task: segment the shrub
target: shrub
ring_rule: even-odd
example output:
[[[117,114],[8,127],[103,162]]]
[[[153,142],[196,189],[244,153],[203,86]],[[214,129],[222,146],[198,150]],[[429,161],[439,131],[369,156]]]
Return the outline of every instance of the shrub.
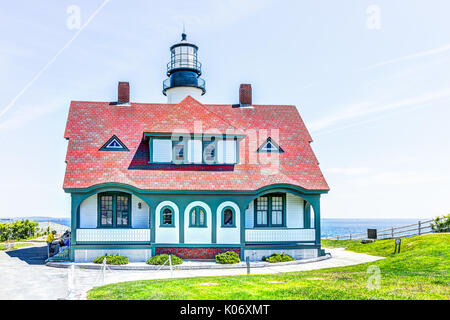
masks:
[[[169,254],[161,254],[152,257],[147,260],[146,263],[150,265],[163,265],[169,258]],[[171,258],[172,265],[178,265],[183,263],[182,259],[178,257],[175,255],[171,255],[170,254]],[[169,265],[169,262],[167,262],[166,265]]]
[[[432,224],[432,229],[436,232],[440,232],[438,233],[445,232],[450,232],[450,214],[448,214],[448,215],[435,218],[433,223]]]
[[[236,252],[232,251],[226,251],[228,252],[221,253],[215,256],[216,263],[223,264],[235,264],[240,262],[240,260],[239,256]]]
[[[0,241],[2,242],[10,239],[15,240],[27,239],[31,237],[35,236],[37,230],[36,229],[38,223],[27,219],[25,220],[19,220],[12,222],[4,223],[0,223]]]
[[[270,263],[277,263],[281,262],[294,261],[295,259],[289,255],[283,253],[279,254],[280,253],[274,253],[269,257],[264,260]]]
[[[102,264],[104,259],[106,258],[106,264],[111,265],[124,265],[129,263],[129,259],[127,257],[118,255],[106,255],[95,258],[93,261],[93,263],[100,264]]]

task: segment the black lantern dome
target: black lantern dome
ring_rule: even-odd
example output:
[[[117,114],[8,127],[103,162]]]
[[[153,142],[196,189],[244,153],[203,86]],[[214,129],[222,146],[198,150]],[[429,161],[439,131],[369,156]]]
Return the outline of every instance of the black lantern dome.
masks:
[[[197,57],[198,47],[194,44],[187,42],[187,35],[183,32],[181,41],[171,46],[170,50],[171,52],[171,60],[167,65],[167,76],[170,77],[163,82],[163,94],[167,96],[166,91],[172,88],[179,87],[194,87],[202,90],[202,95],[206,93],[204,79],[200,78],[202,71],[202,66]]]

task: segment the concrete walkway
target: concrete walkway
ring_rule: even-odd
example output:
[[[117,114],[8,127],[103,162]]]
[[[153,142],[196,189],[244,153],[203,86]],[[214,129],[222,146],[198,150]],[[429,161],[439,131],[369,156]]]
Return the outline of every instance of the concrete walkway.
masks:
[[[68,298],[68,284],[70,269],[53,268],[43,265],[45,257],[42,253],[46,246],[39,245],[8,252],[0,251],[0,299],[61,299],[65,298],[78,299],[85,299],[87,291],[96,286],[101,285],[103,281],[101,271],[75,268],[73,272],[73,290]],[[329,249],[325,251],[331,253],[332,258],[325,260],[303,264],[275,266],[252,269],[251,274],[264,274],[302,271],[345,266],[375,261],[383,258],[369,255],[350,252],[343,249]],[[113,270],[105,272],[104,284],[128,281],[170,278],[172,273],[168,270],[155,271],[151,270],[139,271],[135,270]],[[207,276],[234,275],[241,275],[245,273],[245,269],[209,269],[205,270],[173,270],[173,278],[181,278]],[[31,259],[29,258],[34,254],[38,255]],[[37,262],[42,260],[42,265]]]

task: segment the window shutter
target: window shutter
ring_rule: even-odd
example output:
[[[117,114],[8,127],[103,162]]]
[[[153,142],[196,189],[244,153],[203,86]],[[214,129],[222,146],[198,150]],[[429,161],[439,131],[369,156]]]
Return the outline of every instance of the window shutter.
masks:
[[[196,140],[189,140],[188,143],[188,162],[191,163],[202,163],[202,141],[198,139],[194,139]]]
[[[153,158],[153,162],[171,162],[172,160],[172,141],[169,139],[154,139],[153,142],[153,148],[152,152]]]
[[[219,163],[230,164],[232,164],[237,163],[236,158],[236,141],[234,140],[222,140],[218,141],[218,151],[217,149],[218,161]]]

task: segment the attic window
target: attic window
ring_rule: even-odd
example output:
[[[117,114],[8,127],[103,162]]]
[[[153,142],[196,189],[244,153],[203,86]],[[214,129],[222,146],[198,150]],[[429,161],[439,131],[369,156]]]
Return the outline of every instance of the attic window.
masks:
[[[113,135],[100,149],[99,151],[129,151],[128,149],[121,141],[117,136]]]
[[[258,149],[257,152],[272,153],[283,153],[284,151],[278,144],[269,137]]]

